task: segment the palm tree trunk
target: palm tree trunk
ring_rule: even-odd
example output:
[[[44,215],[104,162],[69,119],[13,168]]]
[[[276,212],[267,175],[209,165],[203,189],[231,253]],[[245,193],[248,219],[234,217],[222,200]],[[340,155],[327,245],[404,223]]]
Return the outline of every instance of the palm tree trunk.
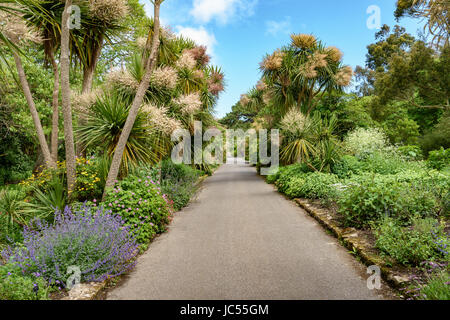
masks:
[[[102,41],[104,40],[102,38],[98,40],[100,41],[99,45],[95,48],[92,56],[90,65],[84,67],[83,74],[82,90],[82,94],[84,94],[88,93],[92,91],[93,81],[96,68],[100,55],[103,45]]]
[[[160,6],[164,0],[154,0],[154,28],[151,52],[146,64],[145,74],[138,88],[127,118],[127,119],[115,150],[110,169],[108,175],[103,196],[103,200],[105,198],[107,190],[113,186],[118,175],[124,150],[131,131],[132,129],[140,107],[143,101],[144,96],[148,88],[153,70],[156,64],[157,54],[160,42],[159,36],[160,28],[160,22],[159,18]]]
[[[91,64],[84,67],[83,71],[82,94],[87,94],[92,91],[94,75],[103,45],[103,38],[101,37],[99,41],[99,45],[95,48],[93,54],[91,58]],[[76,149],[77,155],[81,157],[85,157],[86,153],[85,146],[81,141],[77,141],[76,145]],[[82,115],[78,117],[78,126],[81,126],[85,124],[85,120]]]
[[[69,199],[75,187],[76,177],[76,173],[75,169],[76,167],[75,152],[72,119],[72,115],[70,97],[70,85],[69,76],[70,72],[69,49],[70,32],[69,27],[69,17],[70,15],[69,8],[72,4],[72,0],[66,0],[64,11],[62,15],[61,40],[61,52],[60,56],[61,72],[61,83],[62,105],[62,110],[64,122],[64,133],[66,156],[66,165],[67,175],[68,191]]]
[[[38,112],[36,108],[26,76],[23,67],[21,59],[17,52],[13,50],[13,54],[20,82],[29,107],[30,111],[35,127],[40,146],[44,157],[45,164],[47,168],[55,168],[56,164],[51,155],[45,136],[40,120]]]
[[[59,91],[60,87],[59,80],[59,69],[54,56],[53,52],[51,52],[50,57],[52,65],[54,77],[54,84],[52,100],[52,122],[51,145],[51,153],[52,157],[55,162],[58,160],[58,140],[59,118]]]

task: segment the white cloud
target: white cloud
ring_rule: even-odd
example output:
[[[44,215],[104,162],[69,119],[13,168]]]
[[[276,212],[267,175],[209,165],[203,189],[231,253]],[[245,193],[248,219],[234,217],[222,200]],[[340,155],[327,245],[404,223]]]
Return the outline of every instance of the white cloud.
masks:
[[[266,21],[266,30],[265,34],[268,35],[276,36],[281,33],[282,34],[289,34],[291,31],[291,18],[287,16],[284,20],[280,21]]]
[[[199,45],[203,45],[207,47],[207,53],[213,57],[214,57],[214,47],[217,43],[216,39],[213,33],[209,33],[202,25],[198,28],[187,27],[181,26],[176,26],[176,34],[189,38],[196,42]]]
[[[193,0],[193,7],[190,13],[196,21],[198,23],[207,23],[214,19],[216,19],[219,23],[224,24],[228,23],[232,18],[249,16],[253,15],[255,6],[259,0]]]

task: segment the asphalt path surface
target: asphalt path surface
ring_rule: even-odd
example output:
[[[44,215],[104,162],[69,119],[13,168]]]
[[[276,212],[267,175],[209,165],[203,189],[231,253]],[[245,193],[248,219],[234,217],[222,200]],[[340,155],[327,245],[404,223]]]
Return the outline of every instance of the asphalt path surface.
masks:
[[[135,299],[231,300],[336,299],[383,299],[379,292],[368,289],[366,268],[358,261],[303,210],[277,192],[272,185],[266,184],[253,167],[241,162],[236,164],[225,164],[203,183],[202,189],[188,207],[176,214],[167,232],[156,239],[139,259],[136,267],[119,286],[108,292],[106,299],[124,300]]]

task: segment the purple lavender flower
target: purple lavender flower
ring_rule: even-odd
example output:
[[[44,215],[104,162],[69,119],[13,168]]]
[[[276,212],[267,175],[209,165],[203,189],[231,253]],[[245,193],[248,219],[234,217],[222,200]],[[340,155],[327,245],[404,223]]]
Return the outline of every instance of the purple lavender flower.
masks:
[[[79,211],[73,213],[69,207],[65,208],[64,212],[56,211],[54,225],[49,225],[46,221],[37,220],[32,226],[24,228],[23,235],[24,240],[22,247],[10,247],[2,252],[3,259],[11,263],[16,263],[22,270],[23,274],[38,274],[51,283],[65,284],[67,276],[67,267],[72,266],[78,266],[81,271],[81,282],[100,281],[117,276],[130,270],[135,264],[135,258],[138,251],[134,235],[124,223],[120,216],[114,215],[108,210],[101,208],[94,208],[84,205]]]

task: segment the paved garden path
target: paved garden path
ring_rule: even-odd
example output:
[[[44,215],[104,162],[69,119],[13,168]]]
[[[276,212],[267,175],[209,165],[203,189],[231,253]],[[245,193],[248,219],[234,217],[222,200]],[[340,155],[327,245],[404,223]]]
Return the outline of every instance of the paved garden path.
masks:
[[[376,291],[367,290],[365,269],[332,237],[300,208],[276,192],[273,186],[266,184],[253,167],[242,163],[224,165],[204,182],[202,190],[188,207],[176,214],[169,231],[156,239],[145,254],[140,257],[136,267],[119,286],[108,293],[107,299],[296,299],[381,299]]]

